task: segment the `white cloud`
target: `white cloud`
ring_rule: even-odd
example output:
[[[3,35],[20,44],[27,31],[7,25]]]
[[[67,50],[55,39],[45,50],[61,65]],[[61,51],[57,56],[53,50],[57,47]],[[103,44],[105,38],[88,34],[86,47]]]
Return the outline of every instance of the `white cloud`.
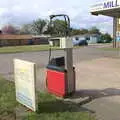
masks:
[[[0,25],[6,24],[8,23],[21,24],[30,22],[38,18],[38,17],[42,18],[46,18],[48,19],[50,14],[57,14],[61,13],[68,14],[70,17],[72,22],[71,23],[73,27],[77,27],[78,28],[83,27],[87,28],[92,26],[93,25],[98,25],[100,29],[101,28],[99,24],[104,23],[104,30],[108,28],[108,26],[110,30],[110,26],[103,22],[110,21],[111,19],[104,17],[99,16],[97,17],[92,16],[89,12],[89,7],[95,2],[100,0],[86,0],[82,1],[78,0],[10,0],[5,0],[0,2]],[[111,30],[112,32],[112,27]],[[102,29],[103,31],[103,28]]]
[[[8,11],[6,8],[0,8],[0,16],[1,16]]]

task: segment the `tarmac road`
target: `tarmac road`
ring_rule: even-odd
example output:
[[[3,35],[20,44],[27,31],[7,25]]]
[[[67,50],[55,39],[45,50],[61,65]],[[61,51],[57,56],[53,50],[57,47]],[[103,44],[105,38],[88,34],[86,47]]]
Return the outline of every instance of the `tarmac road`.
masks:
[[[13,61],[15,58],[31,61],[36,63],[39,68],[43,68],[47,65],[48,61],[48,51],[43,51],[39,52],[29,52],[23,53],[7,54],[0,54],[0,74],[5,75],[3,76],[8,76],[12,74],[13,74]],[[98,58],[104,57],[108,56],[106,57],[116,57],[118,53],[116,52],[103,51],[96,48],[89,46],[91,47],[82,47],[79,49],[75,49],[73,50],[73,54],[74,66],[76,63],[80,63],[81,61],[85,61]],[[56,50],[58,51],[53,51],[52,53],[52,57],[63,56],[64,56],[64,51],[60,50]]]

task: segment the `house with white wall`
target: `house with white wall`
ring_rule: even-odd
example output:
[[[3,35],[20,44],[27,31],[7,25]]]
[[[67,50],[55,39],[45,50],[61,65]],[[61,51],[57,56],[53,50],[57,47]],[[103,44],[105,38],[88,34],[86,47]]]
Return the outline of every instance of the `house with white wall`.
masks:
[[[87,44],[94,44],[98,43],[98,42],[100,39],[100,35],[98,34],[86,34],[82,35],[76,35],[72,36],[73,42],[73,44],[78,44],[81,40],[85,40],[89,43]]]

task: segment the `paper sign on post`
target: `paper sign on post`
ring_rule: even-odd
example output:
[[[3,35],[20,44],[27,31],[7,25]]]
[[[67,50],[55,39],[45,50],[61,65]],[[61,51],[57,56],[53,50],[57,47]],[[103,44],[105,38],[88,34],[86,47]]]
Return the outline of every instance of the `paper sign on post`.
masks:
[[[36,74],[35,76],[36,71],[35,73],[36,68],[35,67],[35,63],[30,62],[22,60],[16,59],[14,61],[14,70],[15,78],[16,94],[16,100],[30,109],[34,111],[36,111],[37,107],[36,104],[36,95],[35,90],[36,92],[35,88]]]

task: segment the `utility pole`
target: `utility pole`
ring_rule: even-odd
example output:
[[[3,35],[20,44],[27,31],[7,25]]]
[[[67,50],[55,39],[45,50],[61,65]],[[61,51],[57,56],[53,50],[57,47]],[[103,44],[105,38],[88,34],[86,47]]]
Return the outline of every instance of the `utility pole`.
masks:
[[[113,48],[116,48],[117,44],[116,37],[117,25],[117,18],[115,16],[113,19]]]

